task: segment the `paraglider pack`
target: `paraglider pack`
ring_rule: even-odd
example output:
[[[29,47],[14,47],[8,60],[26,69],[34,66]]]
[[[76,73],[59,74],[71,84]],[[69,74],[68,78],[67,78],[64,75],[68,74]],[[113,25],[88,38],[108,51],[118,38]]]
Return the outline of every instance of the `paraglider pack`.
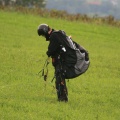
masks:
[[[63,72],[64,70],[64,75],[66,79],[71,79],[77,77],[82,74],[86,72],[88,69],[90,64],[89,55],[88,51],[83,47],[79,44],[77,42],[73,41],[71,37],[67,36],[65,32],[61,30],[57,31],[56,31],[52,34],[56,33],[55,34],[59,36],[59,43],[61,47],[61,51],[59,57],[59,58],[61,65]]]

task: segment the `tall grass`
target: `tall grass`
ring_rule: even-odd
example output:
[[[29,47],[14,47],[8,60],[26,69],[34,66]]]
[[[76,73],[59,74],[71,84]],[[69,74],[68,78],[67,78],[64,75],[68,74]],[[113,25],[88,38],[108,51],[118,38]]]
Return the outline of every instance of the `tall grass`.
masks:
[[[0,10],[0,75],[0,120],[65,120],[119,120],[120,118],[119,114],[120,108],[120,79],[120,62],[119,64],[120,56],[119,57],[120,49],[120,35],[119,28],[114,27],[105,25],[97,25],[93,23],[73,22],[52,18],[39,17],[38,15],[31,14],[25,14],[18,12],[11,12]],[[54,72],[51,62],[49,66],[49,74],[47,82],[44,82],[37,74],[42,68],[44,62],[47,57],[46,54],[48,43],[42,38],[37,35],[37,26],[41,23],[46,23],[56,29],[61,29],[65,30],[68,35],[72,35],[73,39],[85,47],[89,51],[91,64],[89,70],[84,74],[78,77],[67,82],[67,85],[69,93],[69,102],[67,103],[57,101],[56,93],[54,87],[54,81],[52,84],[51,82]]]

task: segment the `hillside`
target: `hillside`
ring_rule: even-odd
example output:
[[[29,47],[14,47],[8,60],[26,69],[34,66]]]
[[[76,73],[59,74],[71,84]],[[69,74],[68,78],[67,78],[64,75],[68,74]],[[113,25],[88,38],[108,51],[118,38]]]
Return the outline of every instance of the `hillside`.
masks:
[[[120,118],[119,114],[120,106],[120,97],[119,93],[120,89],[120,62],[119,64],[120,56],[119,57],[120,50],[120,32],[119,28],[106,25],[99,25],[87,23],[77,22],[72,22],[64,20],[58,19],[41,17],[33,14],[28,14],[17,12],[7,12],[0,10],[0,71],[0,119],[3,120],[68,120],[119,120]],[[48,43],[41,37],[37,36],[37,28],[40,23],[46,23],[56,29],[60,29],[65,30],[68,35],[72,35],[72,38],[77,42],[86,48],[89,52],[91,64],[89,70],[84,74],[74,79],[70,80],[67,83],[69,94],[69,102],[67,103],[58,102],[56,96],[56,92],[53,87],[55,82],[51,83],[53,76],[54,70],[50,62],[49,71],[48,81],[45,83],[41,77],[36,74],[43,68],[43,64],[47,57],[46,54]]]

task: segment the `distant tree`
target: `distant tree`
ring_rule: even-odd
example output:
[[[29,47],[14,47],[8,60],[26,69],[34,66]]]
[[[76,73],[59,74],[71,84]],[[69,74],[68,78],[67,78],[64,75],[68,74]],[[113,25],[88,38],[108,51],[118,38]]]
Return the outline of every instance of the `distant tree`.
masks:
[[[35,7],[44,8],[46,5],[46,0],[0,0],[0,5],[6,6],[7,5],[16,5],[20,6],[31,7],[31,8]]]
[[[9,5],[10,0],[0,0],[0,5],[6,6],[4,5]]]
[[[37,7],[44,8],[46,5],[46,0],[16,0],[16,5],[18,5],[30,7]]]

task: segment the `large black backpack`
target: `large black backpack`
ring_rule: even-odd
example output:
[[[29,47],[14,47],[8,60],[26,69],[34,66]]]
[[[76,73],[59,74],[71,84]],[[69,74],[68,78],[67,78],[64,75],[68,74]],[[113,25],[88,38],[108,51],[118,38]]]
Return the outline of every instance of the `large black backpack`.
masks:
[[[55,33],[60,34],[58,35],[62,37],[61,38],[60,43],[63,51],[61,55],[62,59],[62,68],[64,71],[66,80],[67,79],[69,79],[77,77],[82,74],[85,73],[89,66],[89,64],[90,64],[88,51],[81,46],[77,43],[73,41],[70,37],[66,35],[64,31],[58,30],[60,31],[55,31]]]

